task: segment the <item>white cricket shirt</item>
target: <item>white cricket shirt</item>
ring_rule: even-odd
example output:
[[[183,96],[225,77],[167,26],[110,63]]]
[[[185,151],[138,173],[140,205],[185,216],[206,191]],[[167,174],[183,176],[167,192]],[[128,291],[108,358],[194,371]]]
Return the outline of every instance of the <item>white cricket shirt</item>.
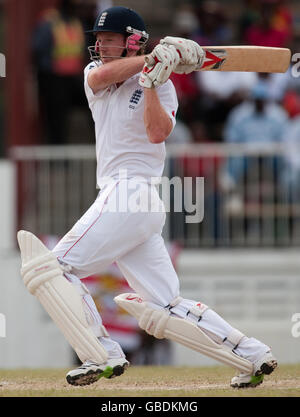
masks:
[[[165,156],[165,143],[154,144],[149,141],[144,124],[144,96],[143,89],[138,83],[140,74],[134,75],[118,87],[114,84],[94,94],[87,81],[89,71],[97,66],[95,62],[88,64],[84,71],[84,81],[85,91],[95,124],[97,169],[97,185],[101,188],[107,181],[107,177],[114,178],[119,178],[120,171],[128,173],[126,178],[141,177],[149,181],[154,177],[161,177],[163,172]],[[169,80],[164,84],[156,89],[162,105],[172,121],[174,127],[176,122],[175,117],[178,106],[177,96],[173,83]]]

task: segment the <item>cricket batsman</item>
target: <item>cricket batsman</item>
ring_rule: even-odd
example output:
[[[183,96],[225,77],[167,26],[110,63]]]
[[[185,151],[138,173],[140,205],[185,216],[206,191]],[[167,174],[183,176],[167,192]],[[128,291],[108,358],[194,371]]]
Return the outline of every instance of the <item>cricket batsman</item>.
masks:
[[[175,89],[169,78],[172,73],[190,73],[203,64],[204,54],[202,48],[195,42],[181,38],[167,37],[161,40],[149,55],[144,55],[144,49],[149,37],[143,19],[134,11],[124,7],[112,7],[102,12],[98,17],[92,30],[96,38],[95,45],[89,48],[93,61],[84,69],[84,87],[95,125],[97,168],[97,184],[100,191],[94,203],[51,252],[36,237],[28,231],[18,231],[18,240],[21,252],[22,264],[21,274],[28,290],[36,296],[62,332],[81,360],[82,365],[66,374],[67,381],[73,385],[85,385],[93,383],[102,377],[111,378],[121,375],[129,365],[119,344],[110,338],[92,298],[81,279],[102,271],[115,261],[135,293],[116,296],[115,302],[135,317],[141,328],[154,337],[173,340],[236,369],[238,374],[231,381],[231,387],[255,387],[262,382],[265,374],[270,374],[278,364],[269,347],[253,337],[248,337],[228,323],[209,307],[202,302],[181,298],[179,288],[179,281],[161,235],[165,220],[165,212],[152,178],[160,178],[163,172],[165,155],[165,142],[175,125],[175,117],[178,105]],[[150,195],[151,209],[135,211],[127,208],[136,191],[138,185],[140,199]],[[133,179],[135,187],[129,186]]]

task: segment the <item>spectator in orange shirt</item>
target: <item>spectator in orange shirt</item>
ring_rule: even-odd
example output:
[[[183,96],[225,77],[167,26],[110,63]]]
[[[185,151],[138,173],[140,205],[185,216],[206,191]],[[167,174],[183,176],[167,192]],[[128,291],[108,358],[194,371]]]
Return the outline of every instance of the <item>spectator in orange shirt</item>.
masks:
[[[86,102],[82,85],[82,73],[84,65],[85,51],[84,53],[85,44],[84,31],[81,23],[76,14],[76,8],[74,0],[63,0],[59,9],[49,9],[45,11],[41,19],[38,23],[34,31],[32,48],[33,56],[33,62],[36,72],[40,105],[42,114],[42,118],[46,135],[46,141],[50,144],[61,144],[65,143],[67,135],[68,116],[73,105],[76,104],[85,106]]]

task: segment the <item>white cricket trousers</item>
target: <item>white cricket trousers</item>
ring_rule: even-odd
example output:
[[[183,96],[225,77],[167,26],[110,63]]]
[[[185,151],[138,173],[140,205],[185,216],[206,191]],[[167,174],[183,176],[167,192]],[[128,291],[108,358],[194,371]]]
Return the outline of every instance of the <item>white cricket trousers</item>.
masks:
[[[165,214],[163,204],[155,187],[145,183],[130,182],[130,180],[123,179],[110,182],[100,191],[96,200],[88,210],[62,239],[52,251],[60,261],[71,266],[72,270],[70,275],[66,274],[69,280],[76,285],[80,284],[80,279],[103,271],[115,261],[130,287],[146,301],[165,307],[172,301],[179,296],[179,281],[161,235],[165,220]],[[198,325],[205,331],[217,342],[222,343],[234,328],[212,310],[208,308],[204,313],[202,319]],[[244,348],[238,353],[250,360],[258,356],[268,350],[266,346],[254,339],[244,338]],[[196,301],[184,299],[176,308],[176,315],[185,319],[189,309],[195,305]],[[91,297],[86,301],[95,318],[95,325],[103,323]]]
[[[137,189],[133,190],[128,188],[133,185],[126,180],[112,182],[100,191],[96,200],[88,210],[54,248],[53,252],[60,261],[72,266],[72,273],[81,279],[90,275],[102,272],[115,261],[128,283],[130,287],[146,300],[166,307],[169,302],[179,295],[179,285],[178,278],[164,244],[161,234],[165,219],[165,213],[156,188],[145,183],[135,183]],[[135,205],[135,198],[138,200],[149,195],[151,191],[152,207],[161,210],[154,212],[147,211],[132,212],[126,208],[131,203]],[[140,206],[136,205],[130,208],[136,211]]]

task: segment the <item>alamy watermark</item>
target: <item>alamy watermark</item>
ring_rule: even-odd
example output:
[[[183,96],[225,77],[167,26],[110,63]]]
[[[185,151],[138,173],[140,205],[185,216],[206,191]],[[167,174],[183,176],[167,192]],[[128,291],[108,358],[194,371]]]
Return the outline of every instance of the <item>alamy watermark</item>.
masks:
[[[6,78],[6,59],[5,55],[0,53],[0,77],[4,78],[5,76]]]
[[[291,321],[295,324],[293,324],[291,332],[293,337],[297,338],[300,337],[300,313],[294,313],[291,319]]]
[[[6,318],[4,314],[0,313],[0,338],[5,338],[6,336]]]
[[[126,169],[121,169],[117,177],[111,178],[109,177],[101,178],[99,199],[102,195],[105,200],[103,212],[117,213],[126,213],[124,212],[136,213],[140,212],[144,213],[148,212],[155,213],[162,212],[166,213],[170,212],[181,213],[184,215],[185,223],[199,223],[203,221],[204,215],[204,177],[198,177],[194,178],[190,177],[175,177],[171,178],[165,177],[155,177],[145,180],[145,178],[135,177],[130,178]]]
[[[294,78],[296,78],[300,77],[300,53],[294,53],[292,57],[292,63],[293,61],[294,65],[292,65],[291,73]]]

